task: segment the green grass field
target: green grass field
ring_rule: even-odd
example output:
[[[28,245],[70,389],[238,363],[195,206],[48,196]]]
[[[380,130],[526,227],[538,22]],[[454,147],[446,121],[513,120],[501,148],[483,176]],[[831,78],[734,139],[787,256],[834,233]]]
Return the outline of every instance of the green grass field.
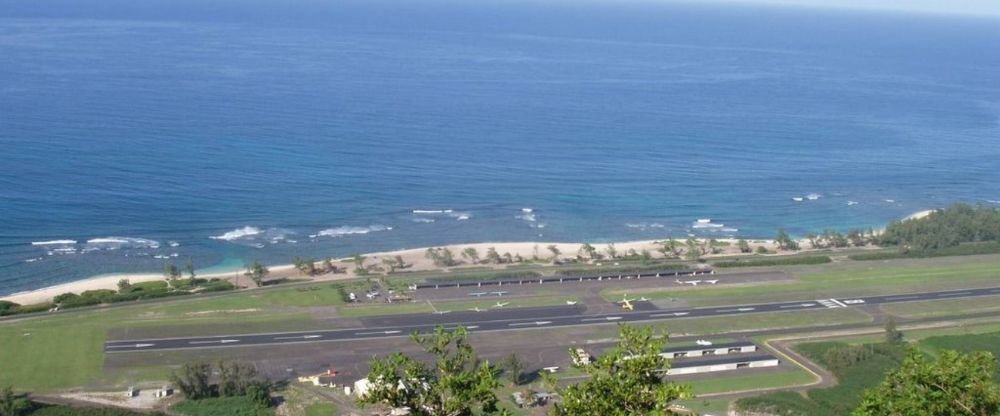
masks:
[[[505,303],[510,303],[503,308],[558,306],[565,305],[567,301],[576,301],[577,297],[569,296],[533,296],[531,297],[520,297],[499,299],[477,300],[441,301],[433,302],[411,302],[387,304],[385,303],[346,305],[338,307],[338,315],[345,317],[356,317],[403,314],[429,313],[447,311],[453,312],[468,311],[478,308],[484,310],[494,309],[497,302],[501,300]]]
[[[334,416],[336,411],[336,407],[330,403],[316,403],[309,406],[305,409],[305,416]]]
[[[747,286],[706,286],[641,293],[653,300],[677,298],[692,306],[711,306],[731,304],[735,301],[743,304],[801,299],[805,300],[822,298],[919,292],[969,287],[1000,286],[1000,259],[994,256],[973,258],[968,256],[963,263],[949,259],[896,260],[877,263],[847,261],[821,266],[802,266],[771,268],[781,270],[786,270],[798,277],[799,281]],[[602,297],[610,301],[618,299],[626,292],[622,289],[608,288],[601,292]]]
[[[1000,311],[1000,296],[985,296],[960,299],[908,302],[881,305],[880,309],[885,312],[894,315],[909,318],[914,318],[957,315],[970,313]]]
[[[743,375],[738,371],[731,374],[719,373],[711,378],[689,381],[696,395],[719,393],[778,387],[802,385],[814,381],[814,377],[807,372],[798,368],[748,375]]]
[[[732,316],[678,319],[648,324],[637,324],[637,326],[651,326],[658,329],[666,329],[671,336],[724,334],[728,332],[767,329],[796,328],[810,327],[817,325],[830,325],[871,322],[873,318],[859,310],[851,308],[832,309],[792,312],[773,312]],[[617,326],[605,325],[603,330],[594,337],[606,336],[611,337],[617,334]]]

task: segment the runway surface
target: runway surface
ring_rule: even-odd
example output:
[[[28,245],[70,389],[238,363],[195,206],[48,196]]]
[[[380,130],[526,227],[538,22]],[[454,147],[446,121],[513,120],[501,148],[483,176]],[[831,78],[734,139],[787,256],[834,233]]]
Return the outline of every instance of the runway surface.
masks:
[[[439,324],[450,330],[460,325],[474,332],[589,325],[622,322],[635,322],[786,311],[828,309],[902,302],[1000,295],[1000,287],[850,298],[807,300],[776,303],[629,312],[595,315],[582,314],[583,309],[575,307],[520,308],[479,313],[404,315],[370,318],[371,326],[362,328],[283,333],[252,334],[178,338],[123,340],[105,342],[105,353],[211,348],[370,339],[405,336],[415,332],[430,332]]]

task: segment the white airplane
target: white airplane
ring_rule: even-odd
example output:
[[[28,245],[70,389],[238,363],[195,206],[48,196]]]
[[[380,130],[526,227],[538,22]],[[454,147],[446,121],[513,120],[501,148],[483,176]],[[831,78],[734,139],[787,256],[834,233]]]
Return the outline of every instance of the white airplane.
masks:
[[[487,292],[476,292],[474,293],[470,293],[467,295],[471,296],[480,297],[487,294]]]
[[[696,344],[700,346],[709,346],[713,344],[712,342],[705,340],[700,339],[696,341]]]
[[[640,297],[638,300],[638,301],[643,302],[648,302],[649,300],[648,298],[644,297]]]
[[[470,309],[471,311],[478,312],[482,312],[487,311],[478,307],[473,307],[475,308]]]
[[[689,281],[685,281],[682,283],[687,284],[689,284],[693,286],[697,286],[698,284],[702,282],[702,280],[693,280]]]
[[[577,304],[579,302],[577,301],[572,301],[568,300],[567,299],[566,304],[572,306]]]
[[[543,370],[550,373],[556,373],[559,369],[559,367],[557,366],[554,366],[550,367],[543,367]]]
[[[720,281],[717,279],[713,279],[715,280],[705,280],[706,283],[713,285],[717,284]]]
[[[489,293],[494,294],[498,296],[502,296],[505,294],[510,293],[507,291],[494,291],[496,292],[491,292]]]
[[[444,310],[440,311],[434,311],[433,314],[437,314],[439,315],[446,314],[452,312],[449,310]]]
[[[493,306],[496,308],[502,308],[510,304],[510,302],[498,302]]]
[[[629,299],[627,298],[627,294],[623,296],[623,300],[618,302],[617,303],[621,304],[623,309],[625,310],[632,311],[634,310],[634,306],[631,302],[635,300],[633,299]]]

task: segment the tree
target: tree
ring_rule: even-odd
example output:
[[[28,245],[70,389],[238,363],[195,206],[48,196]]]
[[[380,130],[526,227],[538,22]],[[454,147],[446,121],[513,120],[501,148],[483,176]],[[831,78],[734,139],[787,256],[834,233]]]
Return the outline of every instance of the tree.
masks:
[[[217,391],[220,396],[224,397],[247,396],[252,392],[259,395],[262,392],[269,397],[270,389],[270,383],[261,378],[256,368],[252,364],[235,361],[230,362],[220,361],[217,365],[217,369],[219,376],[219,382],[217,386]]]
[[[118,281],[117,286],[119,292],[122,293],[128,292],[132,285],[131,284],[129,280],[130,279],[122,279]]]
[[[479,254],[477,249],[473,247],[468,247],[463,250],[461,254],[463,258],[470,260],[474,264],[479,263]]]
[[[494,264],[498,264],[502,262],[501,256],[498,253],[494,247],[488,247],[486,257],[487,262]]]
[[[778,233],[775,239],[775,241],[781,249],[790,250],[799,250],[799,246],[798,242],[791,238],[783,228],[778,230]]]
[[[964,355],[954,351],[943,351],[934,362],[918,350],[911,350],[900,368],[888,372],[881,384],[865,392],[860,406],[853,412],[855,416],[988,416],[1000,414],[1000,387],[994,384],[993,378],[997,373],[996,359],[990,352],[976,352]]]
[[[819,236],[818,236],[814,233],[811,232],[806,234],[806,238],[809,242],[811,247],[815,249],[818,248],[822,248],[820,243],[819,240]]]
[[[552,254],[551,261],[554,262],[558,261],[558,257],[560,256],[561,252],[557,245],[552,244],[547,246],[547,248]]]
[[[609,243],[606,248],[605,251],[610,259],[613,260],[617,258],[618,256],[618,252],[616,248],[614,243]]]
[[[596,252],[597,251],[595,247],[588,243],[583,243],[578,251],[578,256],[585,257],[589,259],[593,259]]]
[[[258,287],[262,286],[263,280],[269,273],[269,269],[263,264],[256,260],[246,266],[246,270],[244,275],[249,277]]]
[[[652,256],[648,249],[642,249],[639,254],[639,257],[643,265],[644,264],[648,264],[652,258]]]
[[[513,385],[520,385],[524,368],[524,364],[520,360],[516,353],[512,353],[507,356],[499,363],[499,367],[503,369],[505,373]]]
[[[701,249],[696,239],[692,238],[688,238],[686,241],[687,250],[686,253],[686,257],[690,260],[695,260],[699,258],[702,254]]]
[[[27,398],[19,397],[14,393],[12,388],[8,386],[0,390],[0,416],[18,416],[27,415],[29,410],[31,409],[31,403]]]
[[[884,329],[886,342],[893,344],[898,344],[902,343],[903,339],[903,332],[898,331],[895,320],[891,315],[886,321]]]
[[[369,389],[358,401],[362,404],[379,404],[394,408],[408,408],[413,416],[463,416],[497,414],[497,400],[494,390],[499,387],[498,370],[485,361],[480,361],[467,340],[467,330],[460,326],[451,332],[439,326],[432,334],[413,333],[410,338],[436,359],[433,367],[398,351],[383,359],[373,359],[368,379]]]
[[[206,363],[187,363],[182,366],[180,372],[174,371],[170,378],[173,385],[177,386],[178,390],[191,400],[197,400],[212,397],[215,391],[209,381],[211,374],[211,366]]]
[[[181,275],[181,271],[176,265],[168,263],[164,265],[164,269],[163,274],[166,279],[172,281],[180,277]]]
[[[354,254],[352,257],[352,261],[353,261],[356,267],[356,269],[362,269],[364,268],[364,264],[367,259],[367,257],[361,254]]]
[[[753,251],[752,250],[748,242],[744,239],[740,239],[737,244],[739,249],[741,253],[750,253]]]
[[[503,256],[503,261],[507,263],[514,263],[515,259],[514,258],[510,252],[505,252]]]
[[[196,276],[195,268],[192,261],[188,260],[185,266],[185,270],[188,274],[189,279],[193,280],[197,277]]]
[[[326,272],[336,272],[337,269],[330,258],[328,258],[324,260],[324,264],[323,264],[325,273]]]
[[[676,384],[663,378],[669,367],[669,360],[660,354],[667,341],[666,335],[656,337],[651,328],[637,328],[622,324],[620,328],[620,339],[616,348],[588,365],[580,365],[580,369],[589,375],[589,379],[559,390],[562,400],[556,404],[553,413],[557,416],[620,416],[643,415],[674,415],[670,408],[672,401],[694,397],[689,386]],[[576,351],[571,348],[570,353],[575,362],[579,361]]]

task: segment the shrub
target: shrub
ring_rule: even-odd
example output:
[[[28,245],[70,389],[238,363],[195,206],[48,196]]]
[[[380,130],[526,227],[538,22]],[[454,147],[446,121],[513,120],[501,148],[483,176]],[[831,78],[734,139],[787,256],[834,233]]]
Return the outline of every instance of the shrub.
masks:
[[[721,268],[744,267],[776,266],[791,265],[809,265],[830,263],[831,259],[827,256],[796,256],[794,257],[781,257],[754,259],[743,259],[717,262],[712,264],[715,267]]]

